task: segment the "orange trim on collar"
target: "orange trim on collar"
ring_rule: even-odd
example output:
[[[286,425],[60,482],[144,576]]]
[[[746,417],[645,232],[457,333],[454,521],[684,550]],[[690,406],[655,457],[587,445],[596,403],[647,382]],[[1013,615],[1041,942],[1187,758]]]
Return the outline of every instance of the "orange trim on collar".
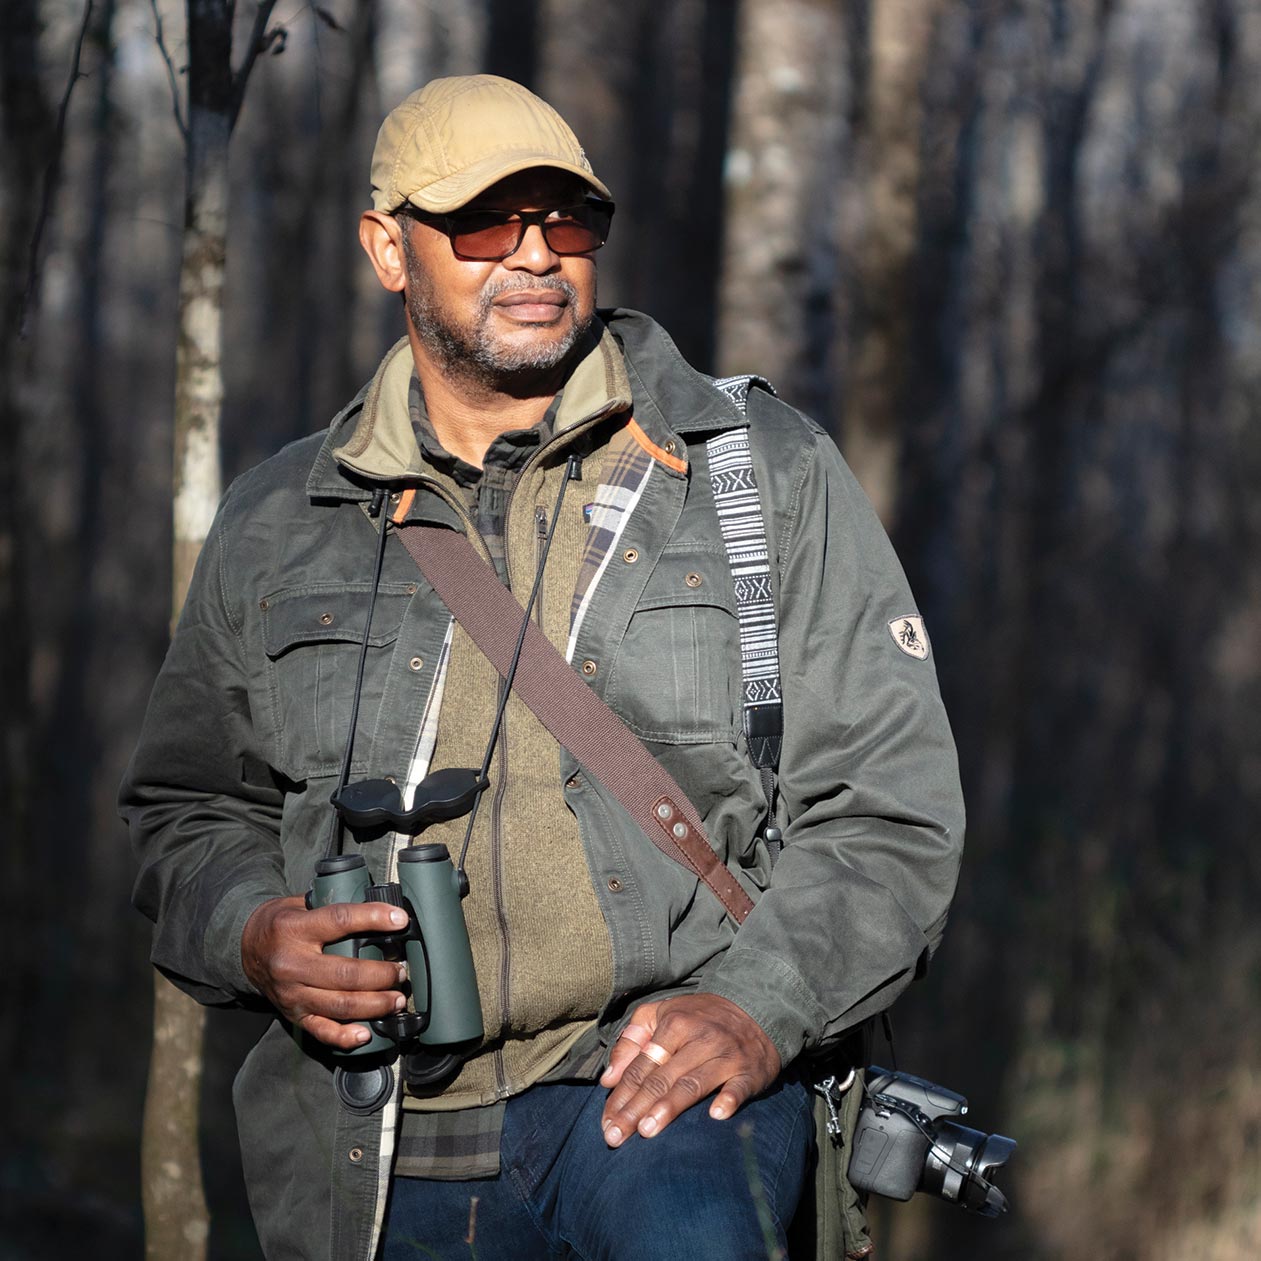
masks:
[[[414,500],[416,492],[415,488],[409,488],[401,493],[398,505],[392,517],[394,523],[399,526],[406,517]]]
[[[628,422],[629,431],[641,447],[649,453],[652,457],[678,473],[686,473],[687,465],[685,461],[667,452],[662,448],[651,441],[643,430],[632,417]]]

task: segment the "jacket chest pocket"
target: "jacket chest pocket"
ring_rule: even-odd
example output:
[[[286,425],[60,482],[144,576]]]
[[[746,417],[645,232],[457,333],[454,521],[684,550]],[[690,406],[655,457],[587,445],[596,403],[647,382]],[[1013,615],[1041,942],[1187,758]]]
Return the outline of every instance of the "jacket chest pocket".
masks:
[[[261,601],[263,637],[278,767],[297,780],[339,771],[353,709],[356,674],[371,594],[370,584],[311,585],[278,592]],[[381,584],[370,630],[355,746],[356,764],[360,764],[370,744],[393,654],[413,589],[403,584]]]
[[[604,698],[641,738],[666,743],[734,741],[740,688],[739,630],[725,555],[689,549],[686,553],[666,552],[657,563],[630,620],[624,640],[618,649]]]

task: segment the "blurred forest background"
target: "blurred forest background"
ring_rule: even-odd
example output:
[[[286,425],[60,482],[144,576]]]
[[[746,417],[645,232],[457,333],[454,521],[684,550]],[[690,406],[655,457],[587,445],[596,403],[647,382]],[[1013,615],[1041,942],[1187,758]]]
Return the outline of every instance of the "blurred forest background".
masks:
[[[1016,1212],[992,1224],[923,1197],[876,1211],[882,1257],[1242,1261],[1261,1255],[1261,442],[1261,1],[1247,0],[575,0],[281,0],[231,141],[222,458],[227,478],[326,421],[358,388],[401,325],[354,241],[375,130],[386,111],[432,75],[490,69],[531,85],[569,117],[620,206],[601,266],[601,300],[652,311],[702,369],[758,372],[831,429],[887,522],[919,596],[958,740],[970,810],[969,850],[951,930],[931,975],[898,1008],[899,1064],[968,1094],[973,1124],[1016,1136],[1021,1146],[1004,1178]],[[0,1154],[0,1249],[7,1258],[140,1256],[138,1127],[151,1037],[147,926],[128,906],[132,862],[112,800],[169,633],[173,392],[183,196],[185,15],[177,0],[5,0],[0,7],[0,300],[0,669],[6,878],[0,888],[5,1132]],[[257,1024],[229,1013],[212,1015],[203,1143],[212,1214],[211,1257],[258,1256],[240,1190],[228,1082]],[[236,6],[236,61],[246,57],[256,5]]]

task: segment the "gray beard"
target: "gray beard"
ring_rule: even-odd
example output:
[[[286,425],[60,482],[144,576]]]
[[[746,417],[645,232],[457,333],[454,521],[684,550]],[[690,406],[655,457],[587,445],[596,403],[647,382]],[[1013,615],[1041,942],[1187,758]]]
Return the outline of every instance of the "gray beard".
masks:
[[[505,279],[487,287],[480,296],[476,320],[471,330],[452,324],[437,303],[433,289],[412,248],[408,232],[404,231],[402,238],[408,281],[406,308],[419,339],[447,375],[504,392],[515,392],[542,374],[548,374],[566,361],[576,345],[582,342],[595,321],[594,314],[586,320],[575,319],[563,339],[540,345],[499,345],[489,336],[488,328],[493,301],[505,292],[522,289],[548,289],[562,293],[570,304],[571,311],[576,309],[577,291],[571,283],[559,277],[522,274]]]

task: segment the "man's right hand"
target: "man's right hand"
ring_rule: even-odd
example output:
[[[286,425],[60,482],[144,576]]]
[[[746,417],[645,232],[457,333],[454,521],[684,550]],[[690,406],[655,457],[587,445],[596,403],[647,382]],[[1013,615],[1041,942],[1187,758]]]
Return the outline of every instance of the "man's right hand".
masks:
[[[404,964],[352,958],[323,953],[324,944],[348,937],[397,930],[408,923],[405,913],[384,903],[339,903],[308,911],[301,896],[273,899],[260,905],[247,920],[242,936],[241,954],[243,968],[248,978],[286,1019],[323,1043],[348,1051],[368,1040],[371,1034],[364,1024],[344,1023],[385,1017],[406,1007],[406,999],[398,987],[407,979]]]

